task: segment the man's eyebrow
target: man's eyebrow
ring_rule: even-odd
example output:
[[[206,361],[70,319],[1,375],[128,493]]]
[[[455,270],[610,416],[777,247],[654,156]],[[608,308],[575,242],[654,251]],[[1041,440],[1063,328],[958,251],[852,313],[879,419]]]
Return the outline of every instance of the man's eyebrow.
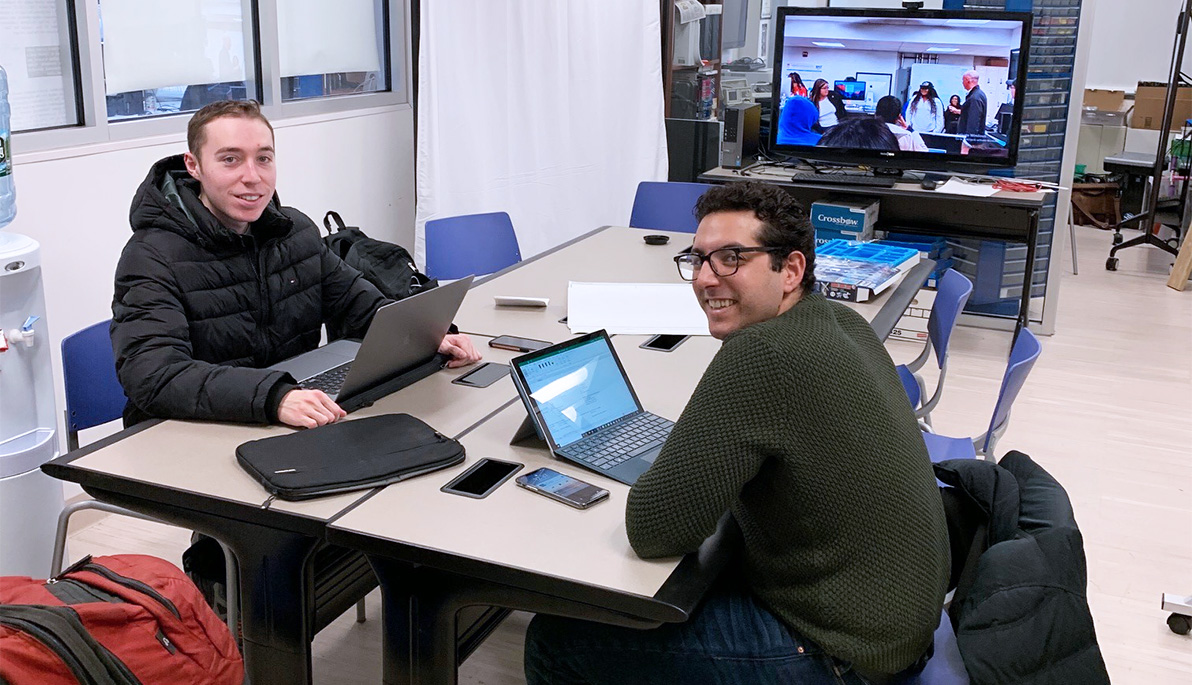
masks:
[[[229,152],[238,153],[242,153],[245,151],[241,148],[235,147],[224,147],[216,150],[214,154],[219,154]],[[271,146],[263,146],[265,147],[258,148],[256,152],[274,152],[274,148]]]

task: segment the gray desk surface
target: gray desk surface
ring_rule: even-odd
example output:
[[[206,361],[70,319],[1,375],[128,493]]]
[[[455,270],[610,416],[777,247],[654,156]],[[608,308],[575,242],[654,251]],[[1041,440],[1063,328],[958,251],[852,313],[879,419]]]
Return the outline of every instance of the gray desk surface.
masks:
[[[527,414],[519,400],[461,438],[468,454],[465,465],[387,487],[330,523],[330,528],[391,542],[390,556],[453,571],[453,559],[467,559],[494,567],[548,577],[558,584],[572,583],[577,588],[598,587],[629,595],[652,597],[664,584],[681,559],[642,560],[630,549],[624,526],[624,509],[629,486],[552,457],[543,444],[508,444]],[[612,340],[645,409],[675,420],[721,343],[707,336],[693,337],[669,354],[638,348],[647,336],[616,336]],[[610,490],[609,500],[581,512],[520,488],[510,479],[485,499],[477,500],[440,492],[441,487],[484,456],[526,464],[520,475],[545,466]]]
[[[269,493],[240,467],[235,458],[236,447],[243,442],[287,433],[295,430],[284,426],[262,426],[190,421],[164,421],[70,461],[71,468],[101,473],[106,476],[150,483],[164,490],[188,493],[234,503],[261,506],[269,497]],[[372,406],[352,414],[349,420],[382,413],[404,412],[414,414],[447,435],[454,435],[474,424],[516,396],[511,384],[496,384],[482,390],[451,384],[452,379],[466,373],[469,369],[445,369],[402,391],[382,399]],[[269,508],[311,518],[326,520],[359,499],[365,492],[355,492],[298,502],[274,501]],[[488,360],[506,362],[515,354],[487,347],[487,338],[473,336],[474,342]]]
[[[510,335],[557,342],[573,337],[567,325],[558,322],[567,312],[567,286],[569,281],[601,282],[682,283],[672,258],[693,241],[694,234],[653,231],[623,227],[602,227],[580,238],[511,267],[484,280],[469,291],[456,318],[460,331],[490,336]],[[866,303],[845,303],[870,321],[877,317],[900,284],[896,284]],[[498,307],[493,300],[494,295],[548,297],[551,303],[545,308]],[[661,233],[671,237],[671,241],[665,246],[651,246],[642,242],[642,235]]]

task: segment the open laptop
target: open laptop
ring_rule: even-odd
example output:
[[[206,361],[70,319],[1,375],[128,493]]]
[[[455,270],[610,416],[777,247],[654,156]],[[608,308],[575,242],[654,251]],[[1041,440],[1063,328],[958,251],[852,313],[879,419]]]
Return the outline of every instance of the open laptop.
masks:
[[[654,462],[673,426],[673,422],[643,410],[606,332],[601,330],[513,359],[511,363],[512,375],[519,394],[538,433],[557,457],[570,461],[624,483],[631,484]]]
[[[431,289],[378,308],[362,342],[339,340],[274,365],[268,368],[289,372],[302,387],[323,390],[347,412],[354,411],[437,370],[440,366],[434,363],[439,345],[446,334],[473,279],[469,276],[447,285]],[[407,383],[388,387],[390,382],[413,372]]]

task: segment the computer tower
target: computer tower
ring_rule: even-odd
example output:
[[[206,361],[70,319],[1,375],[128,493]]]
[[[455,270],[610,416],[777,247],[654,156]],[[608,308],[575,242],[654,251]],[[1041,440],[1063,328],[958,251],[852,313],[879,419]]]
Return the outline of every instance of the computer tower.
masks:
[[[665,122],[668,150],[669,168],[668,181],[695,182],[701,173],[719,166],[719,143],[721,136],[721,121],[711,120],[667,118]]]
[[[757,104],[727,106],[725,109],[724,132],[720,155],[720,166],[728,168],[738,168],[750,164],[758,151],[761,106]]]

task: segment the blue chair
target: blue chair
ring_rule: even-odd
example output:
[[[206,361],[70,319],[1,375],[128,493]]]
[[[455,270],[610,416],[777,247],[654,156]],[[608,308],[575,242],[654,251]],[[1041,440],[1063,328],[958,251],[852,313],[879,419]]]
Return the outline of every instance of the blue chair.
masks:
[[[78,431],[102,425],[121,417],[127,400],[117,376],[109,330],[112,321],[108,320],[87,327],[65,338],[61,344],[68,449],[72,451],[79,448]],[[96,510],[159,523],[158,519],[114,505],[93,500],[83,500],[66,506],[58,517],[50,573],[51,578],[62,571],[69,520],[77,510]],[[235,636],[238,629],[238,576],[233,555],[224,545],[225,571],[227,579],[227,624]]]
[[[428,276],[437,279],[454,280],[471,275],[480,276],[490,274],[522,261],[514,228],[509,216],[505,211],[434,219],[426,221],[425,232]]]
[[[712,186],[707,184],[676,182],[655,182],[643,181],[638,186],[629,223],[629,227],[680,232],[695,233],[698,224],[694,212],[695,202]]]
[[[1028,329],[1022,328],[1013,346],[988,429],[985,433],[973,438],[957,438],[944,436],[929,432],[922,433],[932,462],[958,458],[975,458],[979,456],[988,459],[993,459],[995,443],[1004,432],[1008,422],[1011,407],[1041,351],[1041,346],[1037,337]]]
[[[116,373],[109,332],[111,320],[107,320],[87,327],[65,338],[61,344],[66,409],[65,414],[68,450],[72,451],[79,448],[78,433],[82,430],[98,426],[120,418],[127,400]]]
[[[973,290],[973,284],[964,276],[952,269],[947,269],[939,280],[936,295],[928,321],[928,340],[921,354],[908,364],[896,367],[900,378],[918,418],[930,427],[930,414],[941,398],[946,374],[949,342],[959,316]],[[931,356],[933,351],[940,371],[935,390],[929,399],[924,400],[926,393],[925,383],[918,373]]]

